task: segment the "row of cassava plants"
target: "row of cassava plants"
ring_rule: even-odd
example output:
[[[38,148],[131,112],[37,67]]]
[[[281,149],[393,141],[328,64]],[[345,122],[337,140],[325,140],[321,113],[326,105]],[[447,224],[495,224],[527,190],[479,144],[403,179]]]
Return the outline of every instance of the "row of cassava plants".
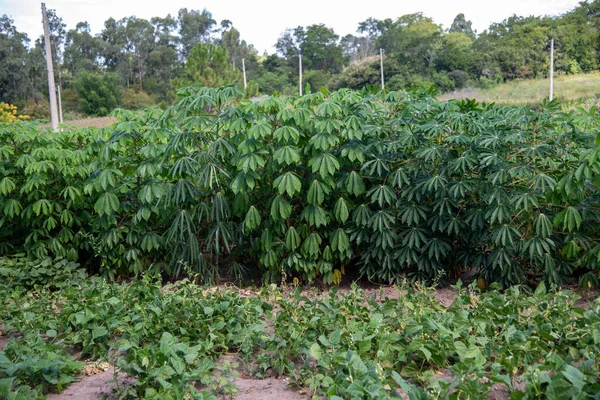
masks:
[[[109,276],[135,274],[152,268],[175,277],[185,270],[198,272],[205,281],[215,281],[220,271],[260,271],[265,281],[322,279],[326,283],[336,282],[351,268],[370,279],[391,282],[403,274],[414,280],[433,281],[475,267],[486,281],[507,285],[542,279],[556,284],[566,277],[578,276],[584,286],[598,284],[599,243],[598,179],[600,168],[600,150],[594,141],[600,122],[592,113],[563,113],[555,102],[541,104],[539,111],[465,101],[438,102],[425,92],[323,91],[299,97],[271,97],[257,103],[245,102],[234,88],[209,89],[192,87],[179,91],[180,102],[164,112],[152,109],[141,115],[117,110],[118,124],[102,129],[92,128],[40,133],[37,125],[24,123],[0,125],[0,196],[2,253],[25,251],[36,257],[67,257]]]

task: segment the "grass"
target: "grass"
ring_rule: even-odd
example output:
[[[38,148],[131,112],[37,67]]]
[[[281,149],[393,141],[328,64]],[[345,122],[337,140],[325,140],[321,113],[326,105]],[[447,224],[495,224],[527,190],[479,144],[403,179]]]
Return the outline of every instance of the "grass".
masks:
[[[487,89],[467,88],[439,95],[439,100],[460,99],[475,99],[481,102],[494,102],[502,104],[523,105],[535,104],[548,97],[549,83],[548,79],[513,81]],[[587,109],[594,105],[600,105],[600,72],[584,74],[557,76],[554,81],[554,97],[560,101],[568,109],[577,106],[582,106]]]
[[[102,127],[110,125],[116,122],[116,119],[111,117],[95,117],[93,118],[84,118],[75,120],[65,121],[64,120],[63,125],[73,126],[78,127]],[[40,126],[44,127],[49,127],[52,125],[49,123],[45,123]]]

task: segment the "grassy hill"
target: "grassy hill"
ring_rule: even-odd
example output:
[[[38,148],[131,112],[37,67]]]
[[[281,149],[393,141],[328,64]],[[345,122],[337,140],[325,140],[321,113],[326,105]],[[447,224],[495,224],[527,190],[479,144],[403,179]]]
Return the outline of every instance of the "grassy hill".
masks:
[[[467,88],[439,95],[440,100],[469,98],[484,102],[493,102],[507,104],[523,105],[537,103],[548,97],[549,83],[548,79],[513,81],[487,89]],[[587,109],[594,105],[600,105],[600,72],[563,76],[556,77],[554,81],[554,95],[567,109],[577,106],[582,106]]]

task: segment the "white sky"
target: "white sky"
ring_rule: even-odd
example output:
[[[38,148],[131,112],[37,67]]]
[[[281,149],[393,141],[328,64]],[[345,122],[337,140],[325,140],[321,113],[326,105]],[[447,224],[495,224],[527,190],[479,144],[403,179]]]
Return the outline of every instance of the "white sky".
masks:
[[[297,1],[265,0],[207,0],[203,1],[165,0],[46,0],[46,8],[55,10],[67,25],[67,30],[74,28],[78,22],[86,21],[90,24],[93,35],[102,31],[104,21],[111,17],[118,19],[129,16],[148,19],[154,16],[176,15],[179,9],[184,7],[201,10],[205,7],[219,24],[222,19],[229,19],[240,32],[242,38],[256,47],[261,54],[264,50],[273,53],[273,47],[281,33],[286,29],[318,23],[323,23],[332,28],[341,36],[351,33],[355,34],[358,23],[372,17],[379,19],[396,18],[402,15],[421,11],[447,30],[457,14],[462,12],[473,24],[473,28],[482,33],[492,22],[499,22],[514,14],[522,16],[537,15],[559,15],[578,6],[579,0],[370,0],[364,1],[350,0],[301,0]],[[0,0],[0,15],[7,14],[14,20],[18,30],[27,33],[32,42],[42,34],[41,13],[41,0]]]

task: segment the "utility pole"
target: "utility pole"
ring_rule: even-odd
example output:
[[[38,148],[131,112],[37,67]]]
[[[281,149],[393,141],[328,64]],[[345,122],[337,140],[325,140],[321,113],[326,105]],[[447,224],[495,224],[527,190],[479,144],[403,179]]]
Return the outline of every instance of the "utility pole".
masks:
[[[62,124],[63,122],[62,101],[61,103],[61,93],[60,78],[57,92],[58,96],[58,103],[59,119],[59,123]]]
[[[299,55],[299,93],[301,97],[303,95],[302,80],[302,55]]]
[[[43,19],[44,37],[48,77],[49,95],[51,114],[51,123],[53,131],[57,131],[58,121],[56,91],[54,79],[53,63],[52,58],[50,39],[48,23],[46,11],[45,3],[41,3]]]
[[[550,80],[549,95],[549,100],[552,101],[553,99],[553,85],[554,65],[554,40],[552,37],[551,41],[550,58],[550,71],[549,76]]]
[[[247,84],[246,75],[245,64],[245,60],[246,59],[242,58],[242,62],[243,78],[244,90],[246,90]]]
[[[381,79],[381,87],[383,91],[385,88],[384,78],[383,59],[383,50],[384,49],[380,48],[380,61]]]

